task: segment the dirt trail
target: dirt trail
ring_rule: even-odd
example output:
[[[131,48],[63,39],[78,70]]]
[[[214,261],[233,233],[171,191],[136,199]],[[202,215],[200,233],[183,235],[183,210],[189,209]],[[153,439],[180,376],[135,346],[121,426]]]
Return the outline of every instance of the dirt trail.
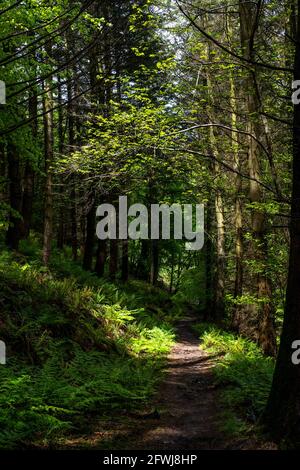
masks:
[[[191,325],[194,320],[193,318],[185,318],[178,324],[178,340],[169,357],[168,361],[166,377],[161,386],[155,400],[154,406],[159,415],[155,418],[156,411],[153,413],[154,417],[143,424],[137,425],[135,445],[139,449],[161,449],[165,450],[180,449],[221,449],[225,447],[217,425],[218,413],[215,387],[212,370],[213,364],[209,357],[199,347],[199,339],[197,334],[192,330]]]
[[[84,436],[74,437],[65,441],[62,448],[66,449],[83,448],[125,450],[187,450],[222,449],[226,448],[226,444],[218,430],[218,422],[217,392],[215,388],[212,369],[213,363],[209,356],[199,348],[199,338],[192,328],[193,318],[186,317],[178,323],[178,340],[168,358],[165,377],[149,409],[140,414],[127,413],[125,409],[123,414],[94,424],[90,423],[89,428]]]
[[[62,445],[61,449],[73,449],[154,450],[231,450],[276,449],[275,444],[257,440],[254,435],[252,438],[242,437],[228,440],[220,431],[218,426],[219,418],[218,393],[213,376],[214,358],[208,356],[204,351],[199,348],[199,338],[192,328],[195,318],[186,317],[178,323],[178,340],[168,358],[165,377],[150,407],[141,414],[124,412],[118,415],[99,421],[87,423],[87,430],[85,435],[69,438]]]

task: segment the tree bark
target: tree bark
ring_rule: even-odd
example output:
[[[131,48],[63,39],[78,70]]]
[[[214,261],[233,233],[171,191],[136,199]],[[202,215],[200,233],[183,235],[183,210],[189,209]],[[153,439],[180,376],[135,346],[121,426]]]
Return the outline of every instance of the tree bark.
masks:
[[[83,268],[86,270],[91,271],[92,267],[94,247],[94,243],[96,230],[95,231],[96,223],[96,213],[95,215],[96,209],[95,204],[94,195],[91,195],[88,206],[87,210],[86,219],[86,234],[84,247]]]
[[[212,203],[210,199],[209,199],[207,204],[205,222],[206,243],[205,244],[205,287],[206,291],[205,296],[205,308],[204,319],[205,321],[211,318],[213,306],[212,307],[213,295],[213,277],[212,275],[213,257],[212,230]]]
[[[254,258],[259,267],[256,277],[256,289],[255,294],[257,298],[256,304],[251,306],[251,315],[254,315],[258,324],[257,331],[257,341],[266,355],[275,355],[276,351],[276,335],[274,323],[274,316],[273,307],[271,301],[271,284],[267,272],[268,257],[266,235],[266,217],[263,211],[255,207],[252,211],[251,223],[252,233],[252,250]],[[258,143],[262,139],[258,113],[260,107],[257,99],[256,86],[256,69],[252,70],[247,70],[245,80],[245,90],[247,97],[248,130],[249,135],[248,142],[248,163],[250,180],[249,197],[250,202],[255,204],[263,202],[263,196],[260,183],[261,175],[260,161],[261,157],[261,148]],[[261,3],[253,4],[247,1],[239,0],[240,27],[241,43],[243,55],[247,60],[254,61],[254,40],[258,25]]]
[[[150,282],[152,285],[156,285],[158,280],[159,270],[159,240],[151,240],[151,257],[150,278]]]
[[[223,199],[220,190],[217,190],[215,198],[215,212],[216,216],[217,236],[216,264],[216,269],[214,287],[214,317],[219,320],[224,318],[225,314],[225,305],[224,301],[225,291],[225,239],[224,218],[224,214]],[[218,174],[219,168],[214,171]]]
[[[43,261],[46,266],[48,264],[51,252],[51,247],[53,232],[53,204],[52,181],[52,171],[51,166],[53,159],[53,102],[51,88],[51,84],[47,83],[45,87],[44,110],[44,134],[45,156],[45,174],[46,172],[45,191],[44,216],[43,250]]]
[[[22,216],[21,234],[22,238],[26,239],[29,235],[30,230],[31,226],[32,214],[33,201],[34,193],[34,180],[35,174],[32,162],[27,161],[25,166],[23,187]],[[37,93],[34,89],[29,99],[29,116],[33,119],[31,127],[32,129],[32,136],[35,143],[37,138],[38,133],[37,110],[38,102]]]
[[[22,189],[21,182],[20,161],[16,146],[11,142],[9,142],[7,148],[8,175],[9,183],[9,203],[12,210],[9,219],[9,226],[6,235],[6,245],[11,249],[18,250],[21,233],[21,215],[20,215],[22,204]]]
[[[141,280],[148,281],[149,281],[149,241],[147,240],[141,240],[141,250],[137,264],[135,272],[136,277]]]
[[[121,268],[121,277],[123,282],[127,282],[128,281],[129,273],[129,263],[128,252],[129,244],[128,240],[122,240],[122,249]]]
[[[215,210],[216,230],[217,234],[216,241],[216,267],[214,275],[214,294],[211,315],[217,320],[223,319],[225,315],[225,305],[224,301],[225,291],[225,238],[224,215],[224,206],[221,188],[222,182],[220,164],[216,161],[215,161],[212,169],[215,177],[214,181],[216,182],[215,193]],[[214,129],[211,125],[209,129],[210,145],[211,151],[213,155],[219,158],[219,152]],[[212,82],[210,74],[207,72],[206,77],[208,97],[211,101],[213,95]],[[207,113],[209,121],[212,125],[214,113],[209,103],[207,107]],[[208,46],[208,59],[210,56],[210,50]]]
[[[114,239],[110,240],[110,249],[109,268],[109,275],[111,280],[115,280],[118,270],[118,240],[112,240]]]
[[[76,199],[77,195],[76,190],[76,178],[73,174],[71,177],[71,189],[70,193],[71,205],[71,236],[72,254],[73,260],[77,261],[78,245],[77,222],[77,208]],[[69,103],[68,108],[68,131],[69,155],[74,151],[74,147],[76,143],[75,130],[74,108],[72,100],[73,98],[72,82],[69,80],[68,87],[68,99]],[[76,76],[74,69],[73,71],[73,80]]]
[[[105,269],[105,265],[107,257],[107,244],[106,240],[98,240],[98,244],[97,248],[96,257],[95,271],[98,277],[103,277]]]
[[[61,177],[59,180],[59,208],[58,210],[59,216],[57,234],[57,247],[62,250],[65,242],[65,218],[64,195],[65,190],[63,182]],[[58,138],[59,142],[58,143],[59,153],[62,157],[64,150],[64,130],[63,115],[62,102],[63,104],[62,95],[62,88],[61,79],[58,75],[58,103],[59,107],[58,112]]]
[[[294,105],[293,137],[293,179],[290,233],[291,239],[289,259],[289,267],[284,318],[280,344],[271,390],[264,416],[264,420],[272,437],[278,440],[284,439],[286,447],[300,448],[300,366],[292,363],[291,356],[293,351],[292,344],[295,340],[300,340],[300,219],[300,105]],[[300,80],[300,0],[298,0],[296,48],[295,53],[294,80]]]
[[[240,175],[241,165],[239,153],[239,146],[236,133],[234,131],[231,133],[232,151],[233,153],[234,167],[237,172],[235,176],[235,207],[234,211],[235,237],[235,249],[236,263],[235,276],[234,297],[236,298],[242,295],[243,289],[243,254],[244,250],[243,243],[243,220],[241,196],[242,190],[242,180]],[[232,129],[237,129],[236,92],[233,73],[234,72],[230,71],[229,79],[230,81],[230,97],[231,119],[231,125]]]

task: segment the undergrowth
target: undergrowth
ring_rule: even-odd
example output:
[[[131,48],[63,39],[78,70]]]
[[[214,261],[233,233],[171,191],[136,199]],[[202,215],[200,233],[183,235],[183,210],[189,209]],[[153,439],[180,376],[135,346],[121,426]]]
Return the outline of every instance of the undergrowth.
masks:
[[[213,325],[205,324],[195,325],[195,330],[199,333],[201,340],[201,347],[209,353],[212,357],[216,356],[217,360],[214,370],[217,383],[222,384],[224,387],[221,394],[221,400],[226,410],[222,417],[222,427],[224,431],[231,435],[235,435],[250,432],[253,426],[257,424],[266,404],[271,385],[274,367],[274,360],[264,356],[259,348],[254,342],[220,329]]]
[[[150,399],[160,378],[163,362],[174,341],[174,331],[172,325],[180,315],[180,309],[173,303],[165,292],[138,281],[130,281],[126,287],[110,283],[82,270],[79,264],[69,261],[60,253],[54,253],[50,267],[46,268],[41,265],[37,246],[25,244],[21,254],[13,255],[4,251],[0,256],[0,304],[1,308],[0,337],[7,344],[7,365],[0,367],[0,448],[26,448],[37,443],[44,446],[52,445],[67,433],[79,431],[86,421],[95,416],[105,416],[115,410],[141,407]]]

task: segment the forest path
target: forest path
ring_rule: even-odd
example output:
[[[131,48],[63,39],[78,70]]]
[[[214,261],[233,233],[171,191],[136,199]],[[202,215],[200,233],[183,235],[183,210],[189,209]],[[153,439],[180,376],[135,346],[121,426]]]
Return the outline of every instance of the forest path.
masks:
[[[63,449],[82,448],[128,450],[197,450],[222,449],[226,448],[226,441],[218,429],[218,405],[217,392],[213,375],[214,361],[199,346],[200,341],[197,333],[193,331],[192,326],[198,319],[191,317],[185,317],[177,324],[178,338],[176,343],[168,357],[164,378],[149,408],[140,413],[128,413],[125,409],[123,414],[89,425],[89,431],[83,436],[69,439],[63,444]]]
[[[218,418],[217,393],[214,382],[213,373],[213,363],[211,359],[199,346],[199,337],[191,328],[196,319],[187,317],[178,322],[178,341],[169,355],[166,370],[166,375],[155,398],[153,405],[157,411],[144,423],[136,424],[135,437],[135,448],[144,450],[155,449],[169,450],[176,449],[224,449],[223,439],[218,429]]]

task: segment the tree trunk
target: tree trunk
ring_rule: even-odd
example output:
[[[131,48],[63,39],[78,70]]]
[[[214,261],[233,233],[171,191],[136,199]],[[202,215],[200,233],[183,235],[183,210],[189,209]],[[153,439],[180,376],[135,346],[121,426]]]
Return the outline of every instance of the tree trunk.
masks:
[[[224,206],[221,189],[222,182],[220,164],[215,160],[213,167],[213,172],[215,177],[214,181],[216,182],[215,197],[215,212],[217,236],[216,243],[216,267],[214,279],[214,295],[211,313],[217,320],[223,319],[225,315],[225,305],[224,301],[225,291],[225,238],[224,215]],[[213,126],[212,125],[209,129],[211,151],[213,156],[219,157],[218,146]],[[208,96],[211,100],[213,95],[212,81],[208,72],[206,78],[207,84]],[[213,118],[214,114],[209,104],[207,110],[208,118],[211,125],[214,121]],[[210,57],[210,50],[208,47],[208,57]]]
[[[225,240],[224,217],[224,212],[222,195],[220,190],[217,190],[215,198],[215,211],[216,215],[217,237],[216,264],[216,269],[214,287],[214,315],[215,319],[223,319],[225,314],[225,306],[224,302],[225,288]],[[218,174],[219,170],[218,168],[215,173]]]
[[[149,241],[147,240],[141,240],[141,250],[139,258],[137,264],[135,272],[136,277],[141,280],[148,281],[149,281]]]
[[[59,178],[59,206],[58,211],[59,215],[57,235],[57,247],[62,250],[64,245],[65,239],[65,213],[64,194],[65,190],[62,178]],[[62,157],[64,150],[64,129],[62,103],[63,103],[62,94],[62,88],[61,79],[58,75],[58,103],[59,107],[58,112],[58,137],[59,141],[58,143],[59,153]]]
[[[171,256],[171,269],[170,278],[169,293],[172,294],[173,290],[174,280],[175,262],[175,253],[173,248]]]
[[[95,271],[98,277],[103,277],[105,269],[105,264],[107,257],[107,244],[106,240],[98,240],[98,245],[97,249],[96,258]]]
[[[84,247],[83,267],[85,270],[92,271],[93,254],[94,248],[94,244],[96,229],[95,231],[96,223],[96,213],[95,215],[96,210],[94,198],[94,195],[92,195],[87,209],[86,220],[86,235]]]
[[[269,431],[276,440],[284,440],[286,447],[300,448],[300,366],[292,363],[292,342],[300,340],[300,223],[300,105],[294,105],[293,138],[293,179],[290,234],[291,240],[289,259],[289,267],[284,318],[280,344],[271,391],[264,415],[264,420],[268,427]],[[300,0],[298,0],[298,15],[294,75],[294,80],[300,80]]]
[[[252,231],[252,250],[254,258],[259,267],[256,277],[256,289],[255,294],[257,298],[256,304],[251,306],[251,315],[254,315],[258,324],[257,331],[257,340],[266,355],[275,355],[276,351],[276,336],[274,322],[273,307],[271,301],[271,284],[267,272],[268,255],[266,238],[265,234],[266,230],[266,217],[263,210],[255,208],[252,211],[251,223]],[[258,142],[262,140],[258,111],[259,111],[259,105],[256,92],[256,70],[247,70],[245,80],[245,90],[247,97],[248,130],[249,135],[248,142],[248,161],[250,181],[249,199],[251,203],[258,203],[263,202],[263,196],[260,183],[261,175],[260,163],[261,157],[261,149]],[[254,39],[258,26],[259,13],[258,9],[260,4],[254,4],[240,0],[239,5],[241,32],[241,44],[244,57],[248,60],[254,60]]]
[[[243,221],[241,196],[242,190],[242,180],[239,173],[241,170],[241,164],[239,154],[239,145],[237,139],[238,137],[236,132],[232,131],[231,136],[232,148],[234,164],[234,168],[237,172],[235,176],[235,208],[234,219],[236,236],[235,241],[235,251],[236,261],[235,278],[234,297],[236,298],[242,295],[243,287]],[[233,72],[230,70],[229,80],[230,78],[230,98],[231,118],[231,125],[232,129],[237,129],[236,97],[236,93]]]
[[[76,189],[76,178],[73,174],[71,177],[71,189],[70,193],[71,205],[71,236],[72,254],[73,260],[77,261],[78,245],[77,222],[77,211],[76,196],[77,198]],[[69,151],[69,155],[73,152],[76,141],[75,134],[75,126],[73,102],[72,103],[73,96],[72,83],[73,82],[69,81],[68,86],[68,102],[69,100],[68,109],[68,129]]]
[[[151,257],[150,278],[150,282],[152,285],[156,285],[158,280],[159,268],[159,240],[151,240]]]
[[[51,166],[53,159],[53,104],[51,88],[51,84],[47,83],[45,87],[44,110],[44,125],[45,159],[45,171],[46,175],[45,190],[44,217],[43,249],[43,261],[46,266],[48,264],[51,252],[51,247],[53,231],[53,205],[52,182],[52,171]]]
[[[212,229],[212,204],[209,198],[207,205],[205,223],[206,224],[205,231],[206,235],[205,252],[205,285],[206,291],[204,320],[208,320],[212,314],[212,308],[213,286],[212,276],[213,256],[213,246],[211,237]]]
[[[118,240],[116,240],[112,239],[111,241],[110,239],[110,250],[109,269],[109,275],[111,280],[115,280],[118,270]]]
[[[9,142],[7,148],[8,173],[9,185],[9,203],[12,210],[9,219],[9,227],[6,234],[6,244],[11,249],[18,250],[21,233],[21,215],[20,215],[22,204],[22,189],[21,185],[20,162],[16,147],[12,142]]]
[[[234,298],[237,299],[243,295],[243,257],[244,253],[243,238],[243,219],[241,195],[242,193],[242,179],[239,173],[241,172],[241,165],[239,151],[238,134],[232,130],[231,137],[231,142],[233,155],[234,167],[236,171],[234,178],[235,191],[234,212],[235,238],[235,269],[234,292]],[[230,82],[230,97],[231,119],[231,125],[232,129],[237,129],[237,113],[236,92],[233,73],[231,70],[230,72],[229,78]],[[240,305],[238,303],[234,306],[234,310],[232,318],[232,327],[238,332],[242,332],[242,326],[241,324],[243,317]],[[232,32],[229,26],[229,35],[231,38]]]
[[[27,161],[25,166],[24,177],[23,189],[22,214],[22,219],[21,234],[22,238],[26,239],[29,235],[31,225],[34,190],[34,178],[35,174],[32,162]],[[38,132],[37,112],[38,100],[37,96],[37,92],[38,91],[34,90],[31,95],[29,99],[29,116],[33,118],[32,125],[32,136],[34,141],[36,141]]]
[[[7,167],[6,148],[4,142],[1,142],[0,145],[0,204],[3,203],[7,203],[8,194],[7,175]]]
[[[123,282],[127,282],[128,281],[129,273],[129,265],[128,250],[129,244],[128,240],[122,240],[122,249],[121,268],[121,277]]]

